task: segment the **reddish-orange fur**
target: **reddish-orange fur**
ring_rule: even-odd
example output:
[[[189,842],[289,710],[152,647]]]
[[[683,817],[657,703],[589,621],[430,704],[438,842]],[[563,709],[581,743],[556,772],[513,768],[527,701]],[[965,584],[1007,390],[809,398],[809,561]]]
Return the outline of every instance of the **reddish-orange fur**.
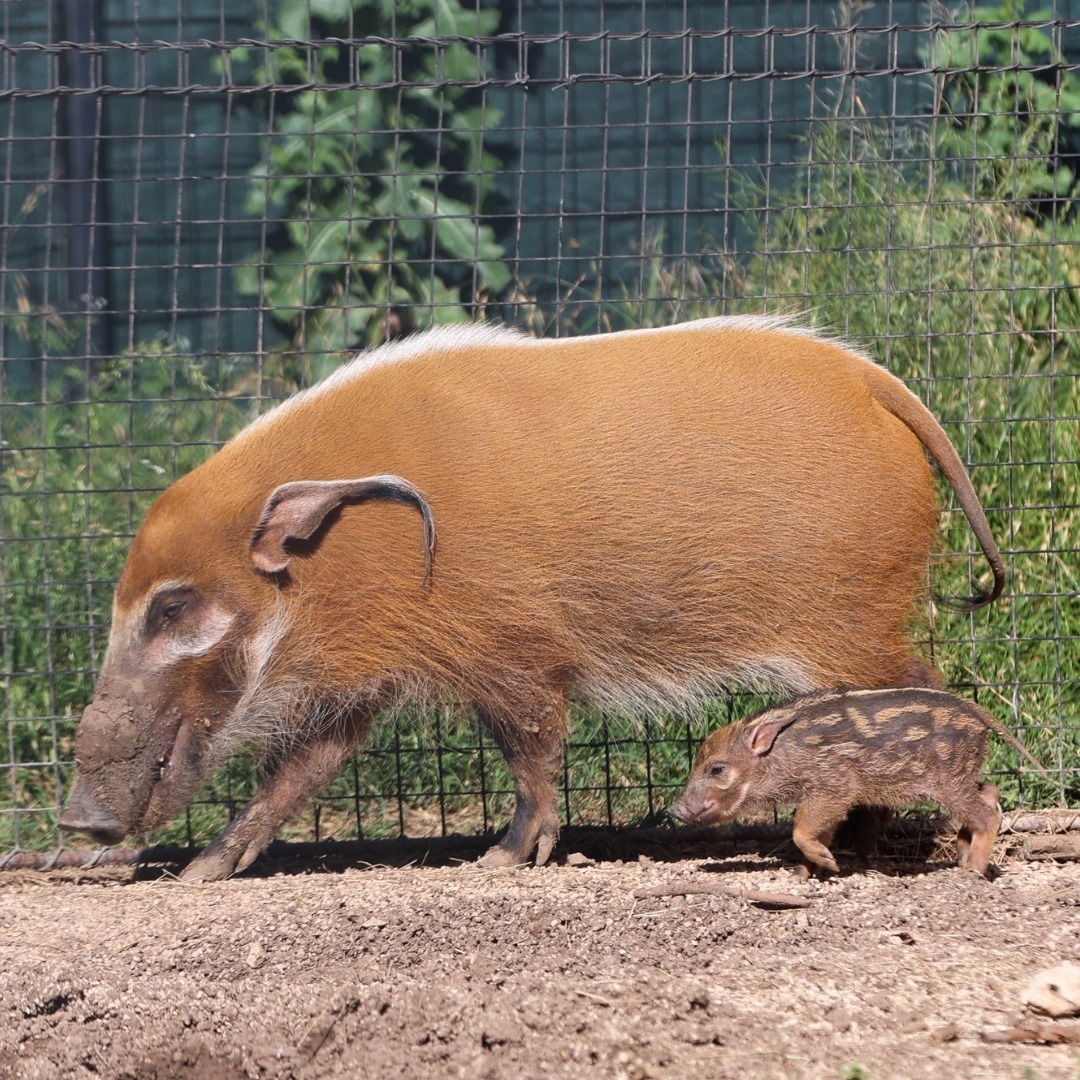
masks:
[[[913,395],[882,369],[837,344],[758,320],[710,321],[662,330],[545,342],[493,331],[438,335],[393,347],[265,416],[159,498],[139,532],[119,584],[101,687],[142,710],[172,687],[205,729],[198,779],[245,738],[272,740],[270,787],[289,788],[240,819],[193,868],[193,876],[219,876],[249,862],[288,813],[310,795],[295,747],[331,739],[319,777],[344,758],[378,707],[405,699],[452,699],[478,709],[510,757],[518,785],[519,811],[492,862],[546,857],[557,832],[553,786],[569,697],[641,709],[685,705],[738,681],[794,692],[838,684],[872,687],[940,681],[911,650],[906,631],[914,600],[922,595],[938,517],[924,444],[942,464],[1000,580],[1000,559],[962,465],[940,428]],[[438,534],[430,582],[425,579],[424,533],[415,507],[380,501],[335,507],[310,539],[294,541],[283,571],[270,574],[256,534],[272,493],[286,482],[346,480],[378,474],[404,478],[427,499]],[[207,625],[230,627],[205,653],[147,676],[148,600],[165,583],[184,583],[214,619],[185,628],[177,653]],[[181,809],[191,784],[178,782],[146,811],[110,806],[124,829],[152,824]],[[98,711],[87,743],[107,744],[106,714]],[[254,707],[263,691],[289,699],[281,708]],[[280,625],[259,644],[252,641],[274,612]],[[256,702],[245,716],[234,711],[239,700]],[[158,636],[181,633],[166,620]],[[89,779],[79,798],[93,803]]]

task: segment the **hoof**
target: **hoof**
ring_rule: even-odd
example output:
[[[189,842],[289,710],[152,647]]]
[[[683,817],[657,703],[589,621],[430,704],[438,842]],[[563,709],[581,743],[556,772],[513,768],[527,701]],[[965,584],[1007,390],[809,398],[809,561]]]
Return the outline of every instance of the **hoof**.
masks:
[[[531,855],[535,866],[542,866],[547,863],[558,839],[558,829],[541,827],[533,841],[524,843],[514,843],[507,847],[506,842],[512,833],[512,828],[501,842],[491,848],[477,860],[477,865],[488,867],[504,867],[523,866],[529,864]]]
[[[224,880],[233,874],[236,869],[234,862],[221,855],[210,855],[204,854],[198,856],[181,871],[178,878],[187,883],[210,882]]]
[[[528,858],[522,856],[518,853],[503,848],[497,844],[477,859],[477,865],[490,868],[525,866],[528,862]]]
[[[537,848],[534,861],[536,866],[542,866],[546,864],[554,848],[557,839],[557,835],[552,835],[542,834],[539,839],[537,844]]]
[[[833,860],[831,865],[803,862],[797,867],[795,872],[800,882],[807,882],[813,879],[824,881],[839,873],[839,867]]]
[[[184,882],[208,882],[224,880],[247,869],[261,853],[262,845],[253,844],[238,851],[213,843],[189,863],[179,876]]]

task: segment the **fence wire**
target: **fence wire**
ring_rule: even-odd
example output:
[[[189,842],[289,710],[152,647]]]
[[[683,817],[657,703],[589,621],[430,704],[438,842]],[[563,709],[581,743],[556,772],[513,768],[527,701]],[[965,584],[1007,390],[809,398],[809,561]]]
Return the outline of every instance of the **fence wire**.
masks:
[[[153,497],[273,403],[325,376],[356,350],[429,325],[488,318],[551,337],[659,324],[723,313],[785,313],[854,342],[906,380],[943,422],[968,465],[1009,567],[1007,596],[975,615],[930,611],[924,647],[957,691],[978,697],[1047,765],[1052,781],[1039,780],[997,745],[989,766],[1008,806],[1075,806],[1080,803],[1078,626],[1080,324],[1080,14],[1072,0],[967,8],[908,3],[657,2],[653,0],[416,0],[157,0],[32,3],[0,2],[0,663],[5,723],[0,758],[0,852],[57,849],[56,821],[72,771],[73,732],[105,649],[112,590],[129,543]],[[446,712],[388,722],[287,835],[305,840],[488,831],[507,820],[511,784],[498,752],[469,718]],[[704,732],[753,704],[740,696],[701,716],[631,719],[580,711],[567,757],[560,809],[571,824],[657,821],[683,780]],[[250,764],[230,763],[158,843],[204,843],[254,790]],[[962,514],[947,506],[933,577],[943,592],[962,592],[979,567]]]

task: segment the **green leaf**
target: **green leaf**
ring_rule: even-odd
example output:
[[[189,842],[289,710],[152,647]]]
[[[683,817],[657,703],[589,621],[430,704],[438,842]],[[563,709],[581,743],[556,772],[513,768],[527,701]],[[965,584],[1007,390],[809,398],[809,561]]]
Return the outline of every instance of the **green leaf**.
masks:
[[[480,222],[476,207],[487,206],[500,162],[484,145],[484,132],[499,116],[470,102],[464,89],[451,85],[438,90],[417,84],[437,78],[468,84],[482,75],[474,49],[459,41],[438,46],[415,40],[398,50],[378,44],[351,47],[349,62],[362,87],[274,94],[274,134],[266,140],[261,161],[252,171],[246,205],[253,214],[276,216],[279,221],[261,272],[256,253],[237,273],[238,286],[249,293],[262,289],[262,299],[278,321],[315,342],[344,344],[354,333],[359,341],[377,332],[379,304],[443,304],[461,314],[461,282],[475,278],[492,294],[510,285],[511,276],[493,228]],[[266,38],[346,37],[393,23],[398,38],[487,36],[498,30],[499,10],[451,0],[282,0],[271,8]],[[284,45],[251,74],[253,84],[328,82],[348,46],[329,44],[316,52]],[[396,91],[369,88],[391,82],[400,63],[405,83]],[[436,124],[443,130],[437,140],[430,134]]]
[[[280,4],[278,17],[273,24],[276,35],[281,38],[295,40],[305,40],[310,38],[311,32],[308,3],[286,3]]]
[[[354,6],[353,0],[306,0],[310,5],[311,15],[328,23],[348,22],[349,16]]]

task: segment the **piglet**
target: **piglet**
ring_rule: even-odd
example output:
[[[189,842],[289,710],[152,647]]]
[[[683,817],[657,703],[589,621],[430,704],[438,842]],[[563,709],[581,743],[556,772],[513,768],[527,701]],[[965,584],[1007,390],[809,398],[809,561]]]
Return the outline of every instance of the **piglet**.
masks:
[[[833,690],[809,694],[714,731],[701,746],[686,790],[669,812],[686,824],[712,825],[762,806],[796,805],[793,840],[804,856],[803,876],[839,871],[829,847],[838,826],[855,806],[896,808],[924,799],[940,804],[958,824],[959,864],[986,876],[1000,817],[997,788],[978,779],[986,754],[988,729],[996,732],[1047,774],[1026,749],[993,717],[977,705],[946,692],[919,688],[868,690]]]

